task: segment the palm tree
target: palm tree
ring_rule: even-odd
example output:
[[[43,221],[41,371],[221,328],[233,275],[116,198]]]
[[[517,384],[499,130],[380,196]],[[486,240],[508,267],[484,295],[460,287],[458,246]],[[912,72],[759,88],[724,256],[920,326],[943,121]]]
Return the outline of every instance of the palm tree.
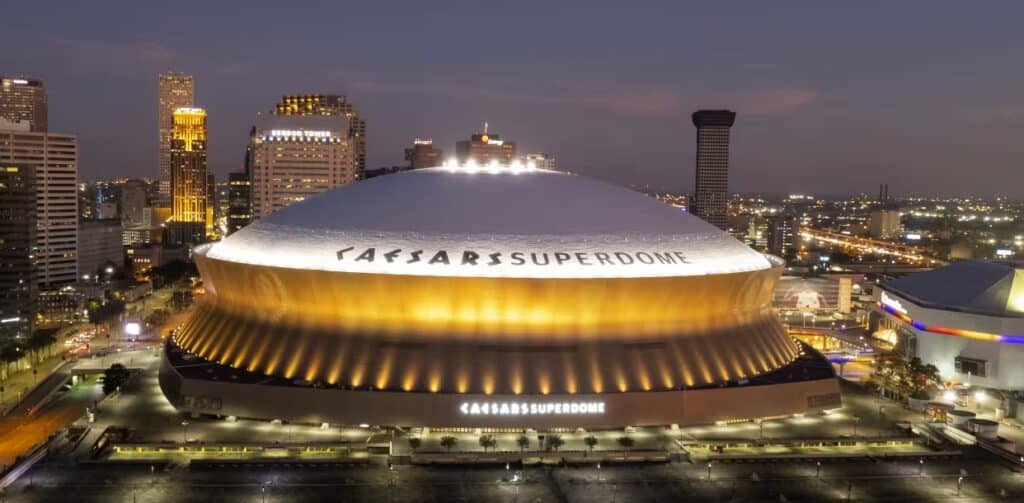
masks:
[[[449,453],[452,448],[456,446],[457,442],[457,438],[449,435],[450,436],[445,436],[440,439],[440,445],[445,448]]]
[[[634,445],[634,441],[631,437],[627,436],[622,436],[617,439],[618,444],[625,449],[630,449]]]
[[[479,443],[486,453],[488,448],[492,448],[496,446],[496,440],[493,435],[484,434],[479,437]]]
[[[584,442],[592,454],[593,448],[598,444],[598,440],[594,435],[590,435],[584,438]]]
[[[521,455],[530,445],[530,441],[529,437],[525,435],[520,435],[516,440],[517,443],[521,451]]]
[[[408,443],[412,451],[414,451],[420,447],[422,442],[420,437],[409,437],[408,439]]]
[[[563,439],[558,435],[556,434],[552,434],[548,436],[547,445],[557,452],[559,447],[561,447],[565,443]]]

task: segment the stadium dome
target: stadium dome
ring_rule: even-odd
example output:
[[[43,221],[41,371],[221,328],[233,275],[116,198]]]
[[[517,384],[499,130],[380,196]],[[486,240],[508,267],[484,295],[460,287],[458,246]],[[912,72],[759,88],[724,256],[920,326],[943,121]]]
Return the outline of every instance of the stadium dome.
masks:
[[[746,395],[731,395],[735,408],[680,409],[680,390],[740,386],[756,378],[780,383],[780,371],[807,379],[807,369],[792,370],[802,351],[771,311],[772,292],[782,269],[779,261],[760,254],[698,218],[641,193],[585,177],[541,170],[432,168],[389,175],[330,190],[276,212],[222,240],[193,250],[207,293],[171,340],[162,384],[174,403],[198,412],[233,410],[240,416],[334,418],[379,424],[477,424],[462,416],[490,406],[454,402],[465,397],[592,397],[616,394],[614,414],[604,412],[610,397],[584,404],[510,402],[510,412],[536,406],[598,411],[593,424],[660,424],[749,413]],[[836,405],[835,385],[820,382],[794,395],[779,388],[765,415]],[[279,401],[267,405],[236,391],[222,391],[225,382],[286,383],[287,387],[263,387]],[[293,385],[335,391],[326,404],[290,389]],[[829,391],[813,403],[804,394],[814,389]],[[497,424],[512,424],[513,418],[496,416]],[[351,406],[365,413],[356,418]]]

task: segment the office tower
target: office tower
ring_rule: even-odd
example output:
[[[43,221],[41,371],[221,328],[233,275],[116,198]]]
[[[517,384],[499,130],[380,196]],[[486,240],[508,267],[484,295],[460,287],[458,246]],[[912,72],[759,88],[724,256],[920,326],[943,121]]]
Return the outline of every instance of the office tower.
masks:
[[[465,163],[471,159],[480,164],[489,164],[493,159],[503,164],[511,162],[516,155],[516,142],[500,140],[499,135],[486,132],[488,128],[485,122],[483,133],[474,133],[469,140],[458,141],[456,145],[456,158],[459,163]]]
[[[767,230],[767,243],[768,253],[789,260],[795,258],[799,232],[799,221],[794,213],[787,211],[781,214],[770,217]]]
[[[696,178],[694,198],[691,207],[692,213],[723,230],[728,230],[727,212],[728,196],[728,166],[730,129],[735,119],[735,113],[727,110],[700,110],[692,114],[692,120],[697,129]]]
[[[158,127],[159,131],[158,146],[159,201],[163,204],[169,204],[171,197],[171,167],[170,154],[174,111],[179,108],[191,107],[194,102],[194,80],[192,75],[173,72],[158,74]]]
[[[206,141],[206,111],[200,108],[179,108],[174,111],[171,144],[171,221],[169,225],[169,241],[175,244],[195,244],[203,241],[206,235],[207,199],[206,189],[208,183]]]
[[[557,164],[554,156],[546,153],[532,153],[525,156],[525,161],[528,163],[532,163],[537,169],[552,170],[552,171],[557,170]]]
[[[329,189],[348,184],[356,180],[354,140],[349,133],[349,121],[345,116],[281,115],[260,116],[250,139],[250,167],[252,206],[254,219],[258,219],[288,205]]]
[[[111,274],[106,272],[109,266],[113,271],[122,269],[124,265],[124,249],[122,243],[122,224],[114,218],[104,220],[81,221],[79,231],[79,272],[85,280],[95,280],[99,277]]]
[[[0,165],[15,165],[31,167],[36,171],[36,233],[33,247],[36,259],[36,277],[40,290],[75,283],[77,278],[78,206],[77,175],[77,138],[73,135],[44,132],[31,132],[28,122],[13,123],[0,117]]]
[[[131,179],[126,181],[122,184],[121,207],[121,214],[122,226],[125,228],[136,228],[148,226],[149,222],[146,219],[145,209],[148,205],[146,192],[147,190],[146,181],[138,179]]]
[[[37,287],[34,255],[32,250],[36,231],[36,207],[35,170],[30,166],[0,162],[0,337],[24,335],[30,333],[35,310]]]
[[[217,202],[216,197],[216,182],[214,174],[208,172],[205,190],[206,197],[205,210],[205,235],[211,238],[216,235],[215,226],[215,210]]]
[[[24,121],[28,123],[31,132],[46,132],[48,128],[48,109],[46,92],[42,81],[37,79],[4,76],[0,78],[0,117],[12,122]]]
[[[412,146],[405,149],[404,154],[404,159],[410,162],[409,169],[416,169],[441,166],[443,153],[441,149],[435,148],[431,139],[425,139],[415,138]]]
[[[274,113],[278,115],[308,115],[331,116],[345,116],[349,121],[349,131],[358,178],[366,171],[366,122],[359,115],[352,104],[344,95],[332,95],[311,94],[307,95],[286,95],[275,107]]]
[[[251,187],[250,179],[248,173],[244,172],[235,172],[229,173],[228,196],[227,234],[230,235],[249,224],[252,220]]]

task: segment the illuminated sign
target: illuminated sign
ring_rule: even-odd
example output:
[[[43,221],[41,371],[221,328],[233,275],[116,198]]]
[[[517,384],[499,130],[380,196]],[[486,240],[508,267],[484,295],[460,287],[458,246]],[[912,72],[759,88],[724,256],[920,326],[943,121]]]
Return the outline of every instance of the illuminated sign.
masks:
[[[373,263],[377,262],[450,266],[454,264],[462,266],[498,266],[504,264],[515,266],[529,265],[542,267],[570,265],[584,266],[670,265],[691,263],[682,251],[638,252],[617,251],[613,252],[588,251],[580,252],[559,251],[551,252],[527,252],[523,251],[497,252],[466,250],[406,250],[390,247],[381,248],[373,247],[357,248],[353,245],[337,250],[336,254],[338,261],[344,261]]]
[[[920,240],[922,239],[922,235],[919,233],[909,233],[905,235],[907,240],[915,241]]]
[[[906,314],[907,311],[900,301],[891,297],[884,291],[882,291],[881,296],[881,303],[901,313]]]
[[[124,327],[125,334],[132,336],[136,336],[140,335],[141,331],[141,325],[137,322],[127,322]]]
[[[275,129],[267,132],[266,135],[274,137],[292,137],[315,138],[330,138],[333,136],[331,131],[313,130],[293,130]]]
[[[23,79],[12,79],[11,81],[13,84],[26,85],[29,83],[27,80]]]
[[[509,402],[474,402],[462,402],[459,407],[460,412],[465,415],[502,416],[547,415],[596,415],[605,413],[605,403],[600,401],[592,402],[521,402],[517,401]]]
[[[1009,249],[997,249],[994,254],[998,257],[1009,257],[1015,254],[1014,253],[1013,251]]]

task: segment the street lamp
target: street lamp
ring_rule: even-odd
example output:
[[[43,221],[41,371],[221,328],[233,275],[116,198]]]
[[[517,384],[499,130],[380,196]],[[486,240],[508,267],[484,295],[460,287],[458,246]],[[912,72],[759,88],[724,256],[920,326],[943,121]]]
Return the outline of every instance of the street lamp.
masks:
[[[819,460],[817,461],[816,462],[816,478],[820,478],[821,461]]]
[[[707,476],[709,483],[711,480],[711,475],[712,463],[710,460],[707,464],[707,470],[708,474]]]
[[[598,480],[599,482],[603,481],[601,469],[601,464],[599,461],[597,464],[598,476]],[[1021,459],[1024,460],[1024,458]]]
[[[853,437],[857,437],[857,427],[860,420],[859,416],[854,416],[853,419],[854,419],[853,426]]]
[[[964,477],[963,476],[959,476],[957,480],[957,494],[955,494],[959,497],[961,493],[961,489]]]
[[[919,476],[923,476],[924,475],[923,472],[924,460],[922,457],[919,461]]]
[[[182,420],[181,425],[183,428],[183,444],[187,444],[187,428],[188,424],[189,424],[187,420]]]

